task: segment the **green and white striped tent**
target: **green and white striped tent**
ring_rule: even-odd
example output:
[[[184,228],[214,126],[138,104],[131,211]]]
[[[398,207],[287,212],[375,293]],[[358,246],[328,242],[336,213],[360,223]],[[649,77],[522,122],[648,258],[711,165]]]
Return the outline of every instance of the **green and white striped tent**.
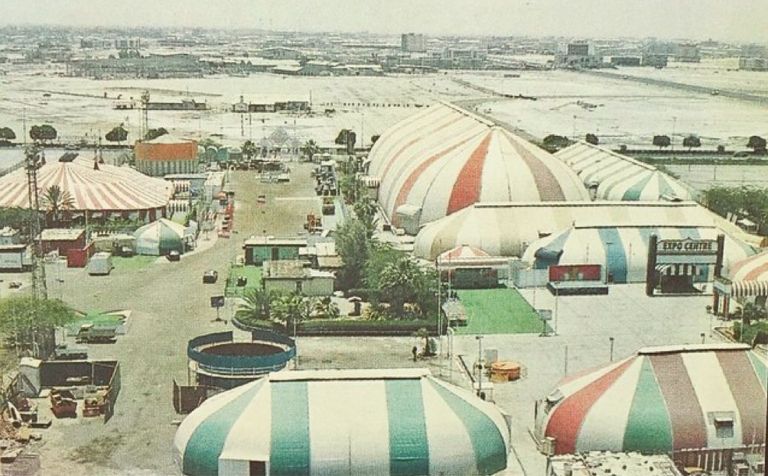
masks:
[[[509,448],[509,430],[504,415],[492,404],[483,401],[467,391],[435,379],[426,369],[376,370],[327,370],[279,372],[210,398],[184,420],[177,431],[174,443],[175,459],[185,475],[301,475],[330,474],[465,475],[494,474],[506,468]]]

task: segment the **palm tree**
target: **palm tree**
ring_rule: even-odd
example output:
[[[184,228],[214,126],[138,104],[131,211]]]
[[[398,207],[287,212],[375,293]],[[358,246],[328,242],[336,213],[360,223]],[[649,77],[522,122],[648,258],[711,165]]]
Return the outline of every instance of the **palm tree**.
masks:
[[[320,149],[316,142],[311,139],[304,144],[302,148],[302,152],[307,156],[309,161],[312,161],[314,156],[319,153]]]
[[[379,282],[380,289],[390,304],[390,310],[395,316],[402,317],[404,310],[404,303],[412,301],[414,296],[421,271],[415,261],[406,256],[404,256],[399,259],[385,266],[380,273]]]
[[[246,324],[258,321],[268,321],[271,317],[272,302],[278,297],[277,293],[271,291],[267,291],[261,288],[250,288],[242,296],[243,302],[239,306],[235,314],[235,318],[239,321]]]
[[[59,215],[61,211],[73,209],[75,203],[73,197],[68,191],[64,190],[63,191],[59,185],[52,185],[46,189],[42,197],[44,205],[49,213],[51,214],[54,225],[59,223]]]
[[[271,320],[282,324],[289,333],[293,331],[295,325],[306,319],[309,313],[308,301],[303,297],[296,293],[283,295],[272,301],[272,305]]]
[[[340,311],[337,304],[332,301],[330,297],[326,297],[319,299],[315,299],[311,301],[311,315],[319,318],[332,319],[338,318],[340,315]]]

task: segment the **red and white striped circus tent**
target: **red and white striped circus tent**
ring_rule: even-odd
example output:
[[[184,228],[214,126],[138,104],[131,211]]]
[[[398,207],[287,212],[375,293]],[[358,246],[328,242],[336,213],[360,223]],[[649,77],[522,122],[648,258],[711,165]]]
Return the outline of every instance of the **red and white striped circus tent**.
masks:
[[[461,245],[441,253],[438,258],[438,261],[444,261],[446,262],[458,260],[485,258],[491,256],[486,252],[479,248],[467,245]]]
[[[766,377],[768,370],[766,361],[744,344],[696,344],[690,345],[643,348],[635,355],[608,365],[566,378],[544,399],[536,403],[536,436],[542,441],[548,438],[555,454],[583,453],[593,451],[632,452],[655,454],[677,451],[737,448],[752,444],[760,445],[764,442],[766,415]]]
[[[730,303],[731,299],[744,300],[753,300],[764,305],[768,296],[768,250],[756,255],[744,259],[733,265],[724,279],[717,279],[714,284],[713,301],[713,309],[716,314],[721,313],[727,316],[731,307]]]
[[[750,257],[735,264],[729,276],[731,283],[731,297],[738,297],[768,296],[768,250],[759,254]]]
[[[410,234],[415,234],[422,225],[451,214],[478,202],[542,202],[589,201],[589,195],[578,176],[566,165],[552,155],[506,130],[453,105],[441,102],[397,124],[384,133],[371,150],[369,175],[380,179],[378,198],[385,212],[395,226],[403,228]]]
[[[102,164],[95,165],[93,160],[74,157],[73,153],[68,153],[57,161],[50,161],[41,166],[37,172],[38,187],[42,196],[49,187],[56,185],[72,196],[73,204],[68,210],[73,213],[86,212],[92,217],[104,217],[111,213],[127,217],[135,215],[152,220],[163,215],[173,193],[173,187],[171,183],[161,179],[146,176],[131,168]],[[29,207],[26,170],[22,168],[0,178],[0,207]]]

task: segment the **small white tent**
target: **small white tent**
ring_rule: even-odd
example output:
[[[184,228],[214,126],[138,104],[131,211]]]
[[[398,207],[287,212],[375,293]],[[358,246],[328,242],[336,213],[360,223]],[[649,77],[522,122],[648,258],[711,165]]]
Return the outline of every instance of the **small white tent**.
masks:
[[[144,255],[165,255],[172,251],[184,252],[190,235],[186,232],[186,228],[182,225],[163,218],[139,228],[134,234],[136,241],[136,253]]]

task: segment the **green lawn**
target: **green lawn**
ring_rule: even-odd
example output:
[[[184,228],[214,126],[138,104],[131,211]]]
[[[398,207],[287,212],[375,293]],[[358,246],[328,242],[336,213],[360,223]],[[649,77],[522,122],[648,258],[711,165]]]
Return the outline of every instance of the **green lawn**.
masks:
[[[542,333],[542,322],[534,310],[522,297],[516,290],[507,288],[476,290],[458,290],[458,295],[466,310],[467,316],[467,325],[456,328],[456,334],[499,334],[522,333]]]
[[[89,311],[86,315],[71,323],[65,326],[68,335],[76,335],[81,326],[81,325],[91,323],[97,326],[116,326],[124,322],[122,316],[104,314],[94,311]]]
[[[112,260],[115,270],[116,271],[132,271],[142,269],[154,263],[158,258],[158,256],[151,256],[137,255],[132,257],[113,257]]]
[[[227,279],[225,295],[230,296],[240,295],[246,289],[259,287],[261,285],[262,267],[260,266],[245,265],[243,266],[232,266]],[[247,278],[247,283],[245,287],[236,287],[236,281],[239,276],[243,276]]]

